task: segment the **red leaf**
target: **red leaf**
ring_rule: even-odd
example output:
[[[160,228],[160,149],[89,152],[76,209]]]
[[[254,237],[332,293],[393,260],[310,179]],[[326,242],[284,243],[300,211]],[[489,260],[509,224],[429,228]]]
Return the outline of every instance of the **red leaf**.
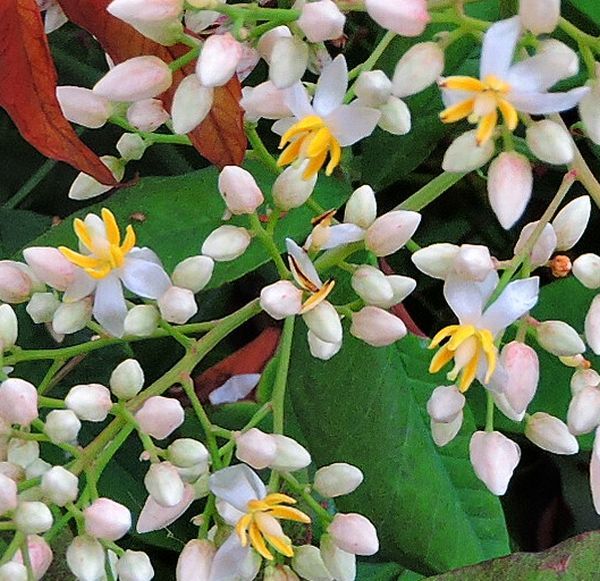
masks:
[[[39,10],[35,0],[1,0],[0,5],[0,107],[5,109],[24,138],[45,156],[65,162],[107,184],[114,184],[115,180],[110,171],[92,151],[80,140],[68,121],[64,118],[55,94],[57,76],[50,53]]]
[[[165,47],[143,36],[127,24],[109,14],[105,9],[111,0],[59,0],[60,5],[70,20],[96,37],[104,49],[116,63],[138,56],[150,54],[157,56],[168,63],[190,50],[182,45]],[[221,167],[228,165],[241,165],[246,149],[246,139],[243,127],[243,118],[239,103],[241,96],[241,87],[237,78],[233,78],[228,84],[215,90],[213,107],[209,115],[201,125],[188,135],[198,152],[212,163]],[[172,89],[163,96],[164,103],[169,107],[175,88],[184,75],[194,73],[194,66],[188,66],[175,75]]]

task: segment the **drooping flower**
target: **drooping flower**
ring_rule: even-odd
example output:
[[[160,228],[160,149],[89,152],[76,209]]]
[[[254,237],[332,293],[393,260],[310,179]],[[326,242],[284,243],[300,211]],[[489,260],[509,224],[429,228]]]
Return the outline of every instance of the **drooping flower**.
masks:
[[[539,278],[535,277],[511,282],[493,303],[486,306],[499,280],[495,270],[487,276],[482,282],[463,280],[457,277],[449,277],[444,286],[444,295],[449,305],[459,320],[458,324],[447,326],[435,335],[430,345],[431,349],[438,347],[444,340],[449,339],[434,356],[430,365],[430,372],[435,373],[439,371],[454,358],[455,366],[448,374],[448,380],[457,381],[460,392],[465,392],[477,376],[484,385],[489,382],[496,367],[498,354],[494,340],[499,333],[528,311],[536,304],[538,296]]]
[[[279,166],[285,166],[297,160],[310,160],[303,174],[303,179],[309,179],[318,173],[329,157],[326,169],[326,175],[330,175],[339,164],[343,147],[349,146],[371,134],[380,118],[380,112],[374,109],[357,105],[345,105],[344,100],[348,85],[348,72],[345,59],[341,54],[324,68],[318,82],[312,104],[306,90],[300,82],[287,90],[285,101],[295,118],[282,119],[274,124],[273,129],[277,134],[282,134],[280,148],[285,148],[278,161]]]
[[[493,24],[485,35],[482,49],[479,79],[465,76],[454,76],[443,79],[440,84],[447,108],[439,115],[444,123],[452,123],[466,118],[477,127],[476,139],[480,146],[491,140],[499,119],[498,109],[502,115],[504,125],[511,132],[518,125],[518,111],[538,115],[560,112],[574,107],[590,89],[585,87],[576,88],[567,92],[551,93],[547,91],[559,81],[572,75],[571,58],[557,51],[544,51],[512,65],[516,46],[523,30],[518,16]]]

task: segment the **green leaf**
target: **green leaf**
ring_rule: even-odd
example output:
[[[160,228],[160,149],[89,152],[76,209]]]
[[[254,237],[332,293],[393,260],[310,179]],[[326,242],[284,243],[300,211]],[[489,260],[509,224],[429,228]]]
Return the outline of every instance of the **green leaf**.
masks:
[[[0,208],[0,258],[12,256],[16,251],[41,234],[49,228],[51,221],[49,217],[40,215],[29,211]]]
[[[588,0],[569,0],[570,4],[582,13],[586,15],[598,27],[600,27],[600,4],[597,2],[591,2]]]
[[[357,572],[356,579],[363,581],[416,581],[423,578],[421,575],[412,572],[405,569],[400,565],[395,563],[363,563],[359,562],[357,565]]]
[[[419,340],[411,336],[389,348],[372,348],[346,334],[341,352],[328,362],[318,361],[309,354],[304,330],[300,325],[295,337],[288,392],[291,416],[297,420],[317,466],[343,461],[356,465],[365,473],[364,483],[351,496],[336,498],[336,504],[342,512],[361,512],[377,525],[381,543],[379,558],[396,562],[419,572],[431,573],[509,553],[508,537],[500,503],[474,475],[468,457],[468,440],[476,427],[468,410],[460,435],[445,448],[437,448],[431,438],[425,403],[438,382],[426,372],[430,355]]]

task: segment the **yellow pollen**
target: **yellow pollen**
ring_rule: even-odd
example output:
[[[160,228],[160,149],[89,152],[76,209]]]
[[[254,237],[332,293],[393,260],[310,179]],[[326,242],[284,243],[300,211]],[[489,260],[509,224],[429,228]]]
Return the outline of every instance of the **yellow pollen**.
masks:
[[[498,110],[500,110],[506,128],[512,132],[518,124],[518,115],[516,110],[507,98],[511,88],[509,84],[493,75],[488,75],[482,80],[464,76],[457,76],[449,77],[440,84],[442,88],[470,93],[469,97],[447,108],[440,113],[440,120],[445,123],[451,123],[465,119],[477,126],[476,138],[478,145],[483,145],[492,137],[498,122]]]
[[[443,340],[449,339],[439,350],[432,359],[429,369],[430,373],[436,373],[454,358],[455,366],[446,376],[453,382],[460,376],[458,386],[461,392],[466,392],[476,377],[481,359],[486,358],[487,367],[483,383],[487,384],[495,370],[497,361],[497,351],[492,332],[487,329],[479,329],[472,325],[451,325],[439,331],[433,338],[429,348],[433,349],[439,346]]]
[[[329,161],[326,167],[326,175],[330,176],[341,161],[341,148],[340,144],[322,118],[316,115],[309,115],[296,123],[282,136],[279,147],[281,149],[285,148],[277,162],[279,166],[284,166],[292,163],[297,160],[310,160],[302,176],[304,180],[308,180],[315,176],[323,166],[329,155]]]
[[[240,539],[241,545],[245,548],[249,543],[263,558],[273,561],[274,557],[268,547],[267,543],[278,552],[287,557],[293,557],[293,550],[291,541],[282,531],[278,520],[289,520],[307,524],[311,522],[309,517],[297,509],[284,505],[295,504],[296,500],[286,495],[278,493],[268,494],[263,500],[253,500],[247,503],[248,512],[236,523],[235,530]]]
[[[135,233],[131,225],[127,226],[125,236],[121,244],[121,235],[115,218],[110,210],[103,208],[101,214],[106,233],[105,237],[95,237],[82,219],[74,219],[74,230],[81,244],[90,254],[83,254],[72,250],[66,247],[59,247],[60,252],[71,262],[82,269],[94,279],[102,279],[114,270],[122,267],[126,256],[135,245],[136,239]]]

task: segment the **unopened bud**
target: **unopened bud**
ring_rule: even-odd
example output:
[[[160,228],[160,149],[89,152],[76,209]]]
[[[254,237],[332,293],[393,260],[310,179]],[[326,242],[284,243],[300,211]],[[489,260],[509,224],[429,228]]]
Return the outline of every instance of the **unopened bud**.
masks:
[[[100,384],[86,384],[72,387],[65,398],[65,405],[76,414],[79,419],[94,422],[100,422],[105,420],[113,404],[110,397],[110,391],[104,386]]]
[[[353,223],[366,230],[371,226],[376,219],[377,213],[377,203],[373,189],[367,185],[363,185],[354,191],[347,202],[344,215],[344,222],[349,223]]]
[[[218,183],[219,190],[230,212],[235,215],[250,214],[254,212],[264,201],[263,195],[253,176],[246,170],[238,166],[227,166],[220,172]]]
[[[127,111],[127,120],[131,125],[140,131],[152,132],[169,120],[169,115],[165,110],[161,101],[157,99],[144,99],[131,104]]]
[[[198,307],[193,292],[188,289],[175,286],[171,286],[159,299],[157,303],[163,319],[171,323],[184,324],[197,313]]]
[[[43,533],[50,529],[53,523],[53,518],[50,509],[42,502],[35,501],[31,502],[22,502],[18,504],[13,517],[16,528],[21,532],[28,535],[31,534]]]
[[[434,389],[427,404],[427,411],[433,421],[444,423],[451,423],[462,411],[466,401],[465,397],[454,384],[450,386],[439,386]]]
[[[547,351],[557,356],[571,356],[583,353],[585,350],[585,344],[576,331],[569,325],[561,321],[544,321],[536,327],[538,343]]]
[[[120,539],[128,532],[131,527],[131,515],[129,510],[125,506],[107,498],[99,498],[84,510],[85,526],[86,533],[95,538],[113,541]]]
[[[574,157],[574,147],[572,139],[565,129],[558,124],[550,120],[544,120],[534,123],[527,128],[526,133],[526,138],[527,144],[534,155],[544,162],[556,165],[565,165],[571,163]]]
[[[75,274],[75,266],[65,258],[57,248],[49,247],[31,247],[23,250],[23,255],[27,263],[34,273],[36,277],[57,290],[64,291],[72,284]]]
[[[292,34],[288,26],[278,26],[268,31],[260,37],[257,46],[257,50],[260,56],[269,64],[272,59],[272,54],[275,44],[282,38],[291,38]]]
[[[242,255],[248,247],[251,241],[250,233],[245,228],[228,225],[224,225],[216,229],[207,237],[202,246],[202,253],[219,262],[230,261],[235,259]]]
[[[339,315],[333,306],[327,301],[323,301],[302,315],[307,327],[320,339],[328,343],[339,343],[342,341],[343,331]]]
[[[523,26],[536,35],[553,32],[558,24],[560,17],[560,0],[519,0],[519,17]]]
[[[302,306],[302,291],[288,281],[279,281],[261,289],[260,302],[261,308],[277,321],[299,313]]]
[[[0,464],[0,475],[3,475],[18,483],[24,478],[24,469],[20,466],[9,461],[2,461]]]
[[[336,545],[342,550],[355,555],[367,556],[375,554],[379,549],[379,542],[376,530],[372,523],[365,517],[359,514],[353,513],[345,514],[337,513],[328,528],[328,532]]]
[[[143,387],[144,383],[144,373],[138,361],[134,359],[127,359],[119,364],[112,372],[109,382],[110,388],[114,395],[121,399],[130,399],[139,393]]]
[[[141,160],[147,147],[147,145],[139,134],[132,133],[124,133],[119,139],[116,144],[116,148],[124,161]]]
[[[391,96],[386,103],[379,108],[381,115],[377,126],[389,133],[395,135],[405,135],[411,130],[411,116],[410,111],[406,103],[396,96]]]
[[[570,403],[567,416],[567,424],[570,432],[576,436],[589,433],[595,429],[600,423],[600,388],[593,386],[586,386],[577,392],[573,397]]]
[[[87,88],[74,86],[58,86],[56,89],[56,95],[63,114],[71,122],[90,128],[100,128],[106,123],[112,112],[112,108],[109,100]]]
[[[29,426],[34,420],[38,418],[38,396],[37,389],[30,383],[24,380],[16,378],[9,378],[0,384],[0,416],[5,420],[11,424],[18,424],[24,426]]]
[[[600,374],[592,369],[589,368],[585,369],[578,369],[573,375],[570,382],[571,392],[574,397],[579,391],[580,391],[587,387],[600,387]]]
[[[172,276],[173,282],[178,286],[189,290],[196,293],[203,289],[211,279],[214,267],[214,262],[210,257],[199,255],[190,257],[177,264]]]
[[[455,173],[467,173],[480,168],[488,162],[493,157],[495,150],[494,141],[490,139],[483,144],[479,145],[476,138],[476,130],[471,130],[462,134],[453,141],[446,151],[442,163],[442,169],[448,172]]]
[[[460,251],[460,247],[449,243],[437,243],[417,250],[411,257],[414,264],[420,271],[431,277],[444,280],[453,270],[455,261]]]
[[[114,186],[110,185],[105,185],[99,182],[93,177],[87,174],[80,172],[73,182],[68,193],[68,198],[76,200],[87,200],[107,192]],[[105,166],[109,168],[114,178],[119,181],[124,177],[125,165],[123,161],[113,156],[106,155],[99,158]]]
[[[183,79],[179,84],[173,98],[173,103],[171,109],[171,115],[173,123],[173,132],[177,134],[186,134],[190,132],[203,122],[212,108],[214,96],[214,89],[210,87],[204,87],[196,75],[192,74]]]
[[[578,443],[575,437],[570,433],[566,424],[557,418],[546,413],[542,412],[537,412],[530,416],[527,420],[524,433],[527,438],[539,447],[547,451],[559,454],[571,455],[577,453],[579,449]]]
[[[457,274],[466,279],[480,282],[484,281],[491,272],[495,270],[493,261],[492,261],[489,250],[486,246],[480,245],[463,244],[461,245],[453,263],[453,269]]]
[[[600,144],[600,82],[596,79],[591,85],[591,90],[583,97],[579,103],[579,114],[584,125],[587,136],[596,144]]]
[[[343,342],[331,343],[323,341],[316,336],[310,329],[307,333],[307,339],[311,355],[316,358],[326,361],[330,359],[340,351]]]
[[[55,313],[61,303],[60,302],[53,293],[34,293],[26,306],[26,310],[33,322],[37,324],[44,323],[50,323],[53,319]]]
[[[350,329],[350,333],[368,344],[375,347],[380,347],[389,345],[402,338],[406,335],[407,331],[406,327],[400,318],[378,307],[372,306],[367,306],[352,315],[352,324]]]
[[[235,437],[236,447],[236,458],[256,469],[263,469],[272,464],[275,460],[277,453],[277,445],[276,441],[271,434],[267,434],[256,428],[251,429]]]
[[[273,119],[279,119],[291,116],[292,114],[285,100],[285,92],[279,89],[270,81],[266,81],[254,87],[243,87],[240,105],[245,112],[245,120],[252,122],[257,122],[260,118]]]
[[[477,477],[482,481],[492,493],[501,497],[506,491],[514,470],[519,462],[521,453],[518,445],[499,432],[495,431],[490,432],[476,431],[470,441],[470,459]]]
[[[164,439],[183,423],[184,419],[184,411],[181,405],[176,399],[159,396],[151,396],[136,413],[135,417],[140,426],[140,429],[147,434],[159,440]]]
[[[214,34],[208,37],[204,44],[196,65],[196,74],[201,84],[205,87],[215,87],[225,85],[232,77],[235,73],[238,64],[242,56],[242,48],[239,42],[229,33],[223,34]]]
[[[592,350],[596,355],[600,355],[600,295],[596,295],[592,302],[585,319],[584,329],[586,341]]]
[[[365,236],[365,246],[377,256],[387,256],[394,253],[402,247],[414,234],[421,220],[421,215],[416,212],[401,210],[396,210],[387,213],[376,219],[368,229]]]
[[[425,29],[431,18],[427,10],[427,4],[426,0],[404,0],[401,2],[391,2],[388,0],[365,0],[365,6],[369,15],[374,21],[385,29],[392,31],[402,36],[413,37],[421,35]]]
[[[305,34],[309,42],[316,43],[336,39],[343,35],[344,25],[346,20],[344,15],[332,0],[318,0],[303,5],[301,15],[297,22],[298,25]]]
[[[281,37],[274,43],[269,60],[269,79],[276,88],[281,90],[289,88],[300,81],[306,70],[309,58],[309,52],[308,45],[297,37]]]
[[[204,472],[208,467],[209,454],[206,446],[197,440],[186,438],[180,438],[171,443],[167,449],[169,459],[176,467],[190,467],[199,466]]]
[[[444,52],[436,42],[424,42],[413,45],[401,58],[396,66],[392,82],[394,95],[401,98],[415,94],[425,89],[434,83],[442,75],[445,63]]]
[[[292,560],[292,566],[294,570],[302,579],[315,580],[333,581],[333,577],[325,565],[322,558],[321,553],[318,548],[312,545],[304,545],[294,548],[294,554]]]
[[[12,307],[8,304],[0,305],[0,351],[12,349],[17,341],[18,333],[18,323],[16,315]]]
[[[61,466],[54,466],[42,475],[41,488],[44,495],[53,503],[61,507],[67,504],[75,501],[78,495],[78,478],[72,473]]]
[[[81,428],[81,422],[73,410],[51,410],[46,418],[44,431],[53,443],[70,443],[75,441]]]
[[[541,266],[548,262],[556,247],[557,239],[555,231],[550,224],[545,224],[543,229],[530,252],[529,256],[533,267]],[[538,226],[539,221],[526,224],[523,228],[514,249],[515,254],[521,253],[529,242],[531,236]]]
[[[385,275],[377,268],[367,265],[362,265],[354,273],[351,280],[352,289],[368,304],[388,303],[393,297],[393,290]]]
[[[32,271],[25,265],[12,261],[0,261],[0,301],[12,304],[16,304],[24,302],[29,298],[32,290]]]
[[[552,274],[555,278],[563,278],[567,277],[570,273],[572,269],[572,265],[571,261],[568,256],[564,255],[557,255],[549,262],[549,266],[551,270]]]
[[[144,484],[148,492],[159,505],[166,507],[171,507],[176,505],[182,500],[184,493],[184,484],[179,475],[176,468],[169,462],[152,463],[144,478]]]
[[[105,552],[103,547],[97,540],[86,535],[75,537],[67,549],[66,556],[68,567],[78,580],[87,581],[92,581],[103,578],[105,571]]]
[[[463,419],[462,409],[453,420],[447,423],[445,422],[437,422],[431,419],[430,426],[432,438],[437,446],[442,447],[446,445],[454,439],[462,427]]]
[[[364,477],[362,471],[358,468],[352,465],[345,463],[335,463],[318,469],[315,475],[313,487],[317,492],[323,496],[330,498],[349,494],[355,490],[362,482]]]
[[[278,434],[274,434],[270,436],[274,439],[276,446],[276,452],[274,460],[270,463],[270,468],[284,472],[291,472],[299,470],[309,465],[311,461],[311,457],[308,451],[296,441],[289,437]]]
[[[583,195],[569,202],[557,215],[552,222],[552,226],[556,234],[557,240],[557,249],[563,251],[571,249],[580,239],[583,235],[588,224],[591,212],[591,203],[589,195]]]
[[[8,462],[12,463],[25,469],[39,458],[39,445],[37,441],[23,440],[15,437],[10,439],[7,447],[6,454]]]
[[[125,335],[138,336],[150,336],[156,329],[160,319],[160,315],[157,309],[152,305],[136,305],[129,310],[124,322],[124,327]]]
[[[188,581],[192,579],[209,579],[211,566],[216,550],[214,544],[207,540],[194,539],[188,542],[180,553],[177,564],[176,571],[176,581]]]
[[[29,535],[27,538],[27,546],[31,568],[34,578],[37,580],[43,579],[51,564],[53,559],[53,555],[52,550],[48,543],[41,537],[37,535]],[[18,550],[13,559],[13,562],[20,564],[24,563],[22,550]],[[15,581],[12,577],[9,581]]]
[[[0,567],[0,581],[28,581],[28,573],[27,568],[22,564],[14,561],[10,561]]]
[[[379,108],[387,102],[392,93],[392,83],[385,73],[381,70],[363,71],[359,76],[355,83],[354,88],[355,93],[363,105],[374,108]]]
[[[12,511],[16,508],[18,500],[17,495],[17,484],[13,479],[0,472],[0,515],[3,515],[8,512]]]
[[[588,253],[580,256],[573,262],[573,275],[586,287],[592,289],[596,289],[600,288],[600,256],[592,253]]]
[[[275,204],[281,209],[285,211],[302,206],[310,197],[314,189],[318,177],[316,175],[305,181],[302,177],[308,163],[306,161],[300,164],[288,166],[276,179],[272,189],[273,197]]]
[[[119,559],[116,565],[116,570],[119,581],[149,581],[153,579],[155,573],[148,555],[144,552],[140,551],[135,551],[128,549]]]

